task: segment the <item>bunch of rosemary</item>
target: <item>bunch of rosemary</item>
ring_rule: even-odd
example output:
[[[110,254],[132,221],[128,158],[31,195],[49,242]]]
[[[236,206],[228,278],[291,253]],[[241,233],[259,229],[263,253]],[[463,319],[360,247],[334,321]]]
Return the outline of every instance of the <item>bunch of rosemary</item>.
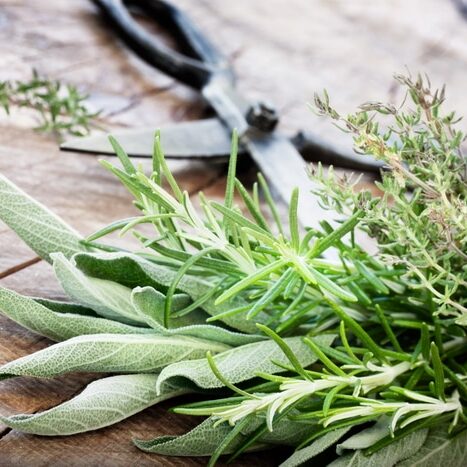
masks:
[[[453,127],[456,117],[440,113],[445,93],[433,93],[425,82],[399,78],[407,88],[414,110],[368,103],[356,114],[343,118],[330,106],[327,96],[316,98],[317,109],[344,124],[344,129],[353,133],[357,149],[383,160],[392,169],[382,174],[381,197],[373,200],[368,193],[354,193],[352,182],[318,168],[313,175],[322,182],[321,202],[344,216],[336,229],[323,221],[321,230],[300,230],[297,220],[298,191],[292,194],[287,225],[283,225],[263,177],[250,194],[235,176],[236,140],[234,136],[224,203],[216,203],[200,195],[201,212],[195,209],[188,195],[179,188],[162,155],[160,139],[156,134],[152,173],[148,176],[134,166],[118,143],[112,140],[122,168],[102,162],[131,191],[141,215],[114,223],[85,239],[5,179],[0,177],[0,218],[12,227],[40,256],[52,263],[61,285],[75,303],[62,303],[24,297],[0,288],[0,306],[6,315],[24,326],[60,343],[0,367],[0,379],[22,376],[50,377],[72,371],[93,371],[119,374],[92,382],[80,395],[46,412],[0,417],[1,422],[20,431],[45,435],[64,435],[96,429],[119,421],[164,399],[191,392],[205,394],[203,401],[174,409],[178,412],[209,417],[186,435],[133,441],[140,449],[164,455],[211,456],[211,466],[224,453],[234,458],[246,451],[287,444],[297,449],[282,465],[292,467],[320,455],[320,462],[335,466],[352,465],[396,466],[429,465],[462,465],[467,457],[466,378],[466,208],[465,161],[460,150],[464,135]],[[131,253],[100,243],[99,239],[116,230],[133,232],[142,242],[142,250]],[[381,255],[370,255],[354,240],[357,228],[364,229],[377,240]],[[324,260],[322,254],[332,248],[340,260]],[[138,226],[149,223],[153,234],[143,234]],[[243,201],[243,212],[234,202],[235,191]],[[382,128],[377,116],[391,119]]]

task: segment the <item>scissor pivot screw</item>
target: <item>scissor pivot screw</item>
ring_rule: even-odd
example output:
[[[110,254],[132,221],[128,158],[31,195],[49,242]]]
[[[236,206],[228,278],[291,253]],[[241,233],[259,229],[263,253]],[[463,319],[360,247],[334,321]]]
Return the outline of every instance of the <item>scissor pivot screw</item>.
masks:
[[[264,132],[271,132],[275,129],[277,125],[279,120],[278,115],[275,109],[270,105],[263,102],[259,102],[250,106],[246,114],[246,119],[248,124]]]

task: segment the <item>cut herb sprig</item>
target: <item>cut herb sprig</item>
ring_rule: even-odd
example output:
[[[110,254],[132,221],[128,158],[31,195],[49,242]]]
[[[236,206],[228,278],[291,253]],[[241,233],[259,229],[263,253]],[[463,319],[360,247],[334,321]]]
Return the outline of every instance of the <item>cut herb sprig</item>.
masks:
[[[89,96],[79,91],[74,85],[64,84],[59,81],[51,80],[39,75],[35,69],[30,80],[22,81],[0,81],[0,105],[8,115],[13,107],[32,109],[39,122],[36,128],[38,132],[53,133],[61,137],[66,135],[81,136],[88,134],[100,112],[91,112],[84,103]]]

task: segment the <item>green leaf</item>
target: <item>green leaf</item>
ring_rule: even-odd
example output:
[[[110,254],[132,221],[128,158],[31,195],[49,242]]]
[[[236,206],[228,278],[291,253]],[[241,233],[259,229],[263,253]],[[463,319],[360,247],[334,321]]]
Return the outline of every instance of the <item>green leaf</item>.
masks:
[[[274,374],[285,370],[272,362],[274,361],[286,366],[289,362],[285,355],[275,342],[269,340],[262,342],[249,344],[232,349],[214,356],[213,360],[220,373],[233,384],[253,378],[259,372]],[[206,358],[197,360],[180,362],[168,366],[162,370],[157,385],[176,377],[183,377],[192,381],[198,386],[204,388],[217,388],[222,387],[222,383],[214,375]],[[305,343],[298,337],[283,339],[295,354],[301,365],[305,367],[317,361],[316,357]],[[332,344],[335,336],[323,335],[314,339],[323,346],[328,346]]]
[[[157,437],[151,440],[134,440],[135,445],[144,451],[169,456],[211,456],[229,433],[234,429],[226,423],[216,425],[217,418],[210,417],[186,434],[179,436],[165,436]],[[259,444],[252,446],[251,450],[265,449],[275,444],[286,445],[295,445],[307,437],[312,429],[312,425],[295,422],[284,418],[275,425],[273,432],[266,432],[259,440]],[[250,433],[254,432],[264,420],[257,418],[229,445],[224,454],[233,453],[243,443]]]
[[[431,357],[432,364],[434,372],[434,378],[435,378],[434,382],[436,394],[439,399],[445,400],[445,393],[444,389],[445,385],[444,377],[444,373],[441,359],[439,354],[439,350],[435,342],[432,342],[430,347]]]
[[[347,449],[352,450],[365,449],[373,445],[390,434],[390,420],[387,416],[383,416],[372,426],[362,430],[338,445],[337,446],[337,452],[340,456]]]
[[[161,142],[161,136],[158,130],[155,135],[154,146],[154,157],[157,161],[157,165],[164,175],[168,182],[177,200],[181,202],[183,198],[183,194],[167,164],[166,160],[163,153]]]
[[[447,425],[433,426],[429,431],[428,435],[422,447],[418,452],[401,463],[396,467],[440,467],[459,467],[467,464],[467,431],[465,430],[456,436],[451,438],[449,437]]]
[[[358,301],[357,297],[352,293],[337,285],[334,281],[330,279],[325,275],[321,273],[317,270],[313,268],[309,267],[308,270],[313,277],[316,283],[321,287],[329,292],[333,295],[345,301],[354,302]]]
[[[44,306],[50,310],[61,314],[65,313],[82,315],[87,316],[95,317],[99,317],[95,311],[89,308],[79,304],[72,302],[67,302],[35,297],[31,297],[35,302],[40,304]]]
[[[299,189],[295,188],[292,192],[291,199],[289,205],[289,225],[290,231],[291,247],[296,251],[298,251],[300,243],[299,230],[298,212]]]
[[[235,445],[242,436],[242,432],[250,423],[251,417],[247,417],[235,424],[227,435],[217,447],[208,462],[207,467],[214,467],[218,460],[221,455],[226,453],[231,445]]]
[[[319,438],[310,445],[298,450],[280,465],[280,467],[295,467],[303,464],[324,451],[333,445],[343,437],[352,427],[345,427],[327,433]]]
[[[26,328],[41,335],[56,341],[60,341],[81,335],[106,333],[109,334],[140,334],[152,332],[151,329],[131,326],[110,320],[78,313],[57,312],[52,310],[31,298],[22,296],[12,291],[0,287],[0,308],[6,316]],[[71,309],[76,306],[68,304]],[[60,305],[65,309],[67,304]]]
[[[131,289],[117,283],[110,281],[87,276],[74,266],[73,261],[69,261],[60,253],[52,254],[54,271],[61,285],[69,297],[92,309],[98,314],[104,317],[129,324],[146,325],[146,321],[133,306],[131,302]]]
[[[224,439],[230,433],[233,428],[226,424],[214,426],[215,421],[213,418],[209,418],[189,432],[180,436],[165,436],[157,437],[151,440],[134,440],[134,444],[141,450],[162,455],[173,456],[210,456]],[[233,446],[231,446],[232,451],[228,450],[226,453],[233,452]]]
[[[221,294],[215,301],[215,304],[218,306],[226,302],[226,300],[231,299],[240,292],[245,289],[279,269],[286,263],[281,259],[272,262],[264,266],[253,273],[245,277],[237,282],[232,286]]]
[[[144,286],[151,286],[165,293],[175,278],[177,272],[149,261],[136,255],[124,253],[97,253],[95,254],[79,254],[73,257],[76,266],[88,276],[110,280],[129,287]],[[204,296],[211,290],[213,284],[194,276],[184,275],[177,286],[178,290],[187,294],[195,301]],[[212,316],[219,315],[229,310],[246,306],[247,302],[239,297],[235,298],[220,305],[215,305],[215,299],[211,298],[203,302],[202,309]],[[245,320],[243,316],[233,315],[220,319],[227,325],[242,332],[256,334],[257,330],[254,321]],[[255,322],[262,322],[267,320],[267,315],[260,313],[255,318]]]
[[[237,161],[238,151],[238,136],[237,131],[235,128],[232,133],[231,148],[229,160],[229,164],[225,191],[224,204],[227,208],[231,208],[233,204],[234,193],[235,183],[235,178]]]
[[[455,320],[456,324],[463,326],[467,326],[467,312],[464,312]]]
[[[251,229],[252,231],[256,231],[269,237],[273,240],[275,238],[268,231],[263,229],[259,226],[249,220],[241,214],[234,210],[216,202],[212,202],[212,206],[222,214],[223,214],[225,218],[237,224],[241,227]]]
[[[131,374],[108,377],[92,382],[77,396],[57,406],[43,412],[32,414],[20,414],[7,417],[0,416],[0,421],[9,427],[22,432],[46,436],[64,436],[94,430],[111,425],[164,400],[190,392],[188,388],[175,385],[165,385],[160,395],[156,394],[155,387],[158,375],[152,374]]]
[[[81,236],[57,216],[32,198],[2,175],[0,173],[0,219],[16,232],[20,238],[36,252],[39,256],[47,261],[51,262],[50,254],[54,252],[60,252],[67,257],[71,257],[75,253],[88,250],[80,242]]]
[[[313,258],[320,256],[320,255],[344,236],[355,228],[363,214],[363,210],[358,210],[349,218],[338,228],[334,230],[329,234],[321,239],[318,240],[309,252],[307,256]]]
[[[277,226],[280,235],[284,237],[284,233],[281,220],[277,208],[276,204],[273,199],[267,182],[262,174],[258,173],[257,175],[259,184],[260,184],[263,194],[272,216]]]
[[[181,335],[201,338],[237,347],[243,345],[264,340],[262,336],[258,335],[246,334],[230,331],[219,326],[203,324],[197,324],[166,329],[163,325],[164,307],[165,296],[151,287],[135,288],[132,294],[132,303],[140,313],[146,315],[150,314],[152,320],[150,325],[156,330],[158,334],[167,335]],[[188,321],[183,317],[173,320],[176,322],[181,320]]]
[[[393,467],[399,462],[408,458],[418,452],[422,446],[427,436],[428,430],[422,429],[409,434],[402,438],[395,441],[391,444],[369,456],[365,456],[361,450],[358,450],[353,453],[344,456],[333,461],[328,467]]]
[[[124,168],[125,172],[131,175],[136,173],[136,170],[134,166],[125,151],[115,138],[110,134],[108,138],[111,144],[114,151],[121,163]]]
[[[235,186],[243,201],[249,212],[257,224],[264,230],[269,232],[270,230],[266,220],[261,212],[260,207],[256,205],[253,199],[250,195],[247,190],[238,179],[235,179]]]
[[[190,359],[198,359],[209,351],[216,353],[228,350],[227,346],[209,341],[187,337],[173,337],[153,335],[132,335],[99,334],[75,337],[32,354],[15,360],[0,367],[0,379],[19,376],[51,377],[74,371],[143,373],[154,372],[174,362]],[[159,384],[158,391],[163,387]]]
[[[88,236],[86,239],[87,242],[91,242],[96,240],[118,230],[120,230],[127,226],[130,223],[140,218],[138,217],[132,217],[128,218],[122,219],[115,221],[101,229]]]
[[[145,287],[137,287],[132,290],[131,295],[132,306],[143,316],[147,319],[148,324],[155,329],[162,331],[168,330],[163,326],[164,316],[165,295],[152,287],[147,286]],[[177,319],[172,319],[170,323],[172,328],[177,328],[186,324],[192,324],[193,319],[197,320],[194,322],[203,322],[210,316],[200,311],[199,316],[198,313],[190,313],[188,316],[184,315]],[[173,295],[172,307],[172,311],[176,312],[185,308],[191,301],[190,297],[185,293]]]
[[[365,264],[360,261],[354,261],[354,265],[358,268],[357,269],[360,273],[368,282],[370,284],[374,287],[375,291],[379,292],[383,294],[389,294],[390,291],[383,281],[376,276],[370,269],[365,266]]]

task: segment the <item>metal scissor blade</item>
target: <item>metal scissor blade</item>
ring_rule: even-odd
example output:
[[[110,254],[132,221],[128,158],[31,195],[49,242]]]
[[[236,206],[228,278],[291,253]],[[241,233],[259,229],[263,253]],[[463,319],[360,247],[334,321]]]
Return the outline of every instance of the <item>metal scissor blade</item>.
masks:
[[[164,153],[167,158],[191,159],[224,160],[229,157],[231,146],[231,135],[225,125],[217,118],[208,119],[163,125],[160,129]],[[311,134],[300,132],[291,139],[292,143],[306,160],[314,162],[320,161],[329,165],[361,171],[379,172],[383,164],[367,156],[342,151],[331,143]],[[130,156],[139,157],[151,157],[155,131],[155,127],[145,127],[147,128],[116,130],[111,133]],[[92,136],[82,137],[67,141],[61,145],[61,150],[99,154],[115,154],[108,140],[108,134],[103,133]],[[245,148],[240,146],[240,152],[244,152]]]
[[[300,191],[298,210],[298,219],[302,226],[307,227],[319,228],[319,222],[325,220],[333,224],[333,218],[330,211],[324,209],[319,205],[317,197],[310,193],[316,186],[306,174],[306,163],[296,149],[289,140],[276,134],[247,134],[241,139],[243,143],[263,174],[268,180],[272,188],[283,201],[288,204],[293,190],[298,187]]]
[[[210,158],[225,157],[229,155],[231,146],[231,136],[227,128],[216,118],[210,118],[196,121],[192,121],[166,125],[161,128],[161,139],[165,156],[169,158]],[[146,128],[118,130],[111,133],[130,156],[143,157],[151,157],[154,141],[155,127]],[[64,143],[59,147],[63,150],[101,154],[115,154],[108,139],[108,134],[99,134],[92,136],[77,138]]]

